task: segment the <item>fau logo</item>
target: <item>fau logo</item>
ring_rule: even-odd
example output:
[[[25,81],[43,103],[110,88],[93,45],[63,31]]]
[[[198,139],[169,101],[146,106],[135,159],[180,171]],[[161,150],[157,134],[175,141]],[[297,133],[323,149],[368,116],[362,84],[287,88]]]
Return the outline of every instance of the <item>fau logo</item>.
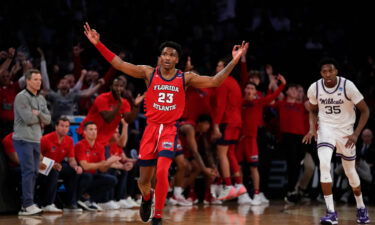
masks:
[[[169,142],[163,142],[162,144],[162,148],[167,149],[171,149],[173,147],[173,143]]]

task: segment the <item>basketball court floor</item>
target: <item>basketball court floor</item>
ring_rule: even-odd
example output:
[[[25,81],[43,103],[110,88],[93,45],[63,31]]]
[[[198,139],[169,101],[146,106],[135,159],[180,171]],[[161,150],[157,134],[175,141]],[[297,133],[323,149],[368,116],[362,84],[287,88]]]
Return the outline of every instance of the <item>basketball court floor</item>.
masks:
[[[325,205],[321,203],[316,203],[308,205],[296,206],[290,206],[286,205],[281,201],[272,201],[270,205],[258,206],[243,205],[239,206],[234,203],[228,203],[224,205],[214,206],[205,206],[201,204],[196,206],[190,207],[166,206],[164,213],[164,217],[163,224],[174,225],[242,225],[246,224],[259,225],[310,225],[319,224],[319,219],[325,212]],[[0,225],[53,225],[51,224],[62,225],[122,225],[127,224],[131,225],[146,224],[141,222],[138,213],[138,209],[130,209],[128,210],[118,210],[99,212],[68,213],[60,214],[42,214],[37,216],[25,217],[20,217],[16,215],[0,215]],[[340,225],[351,225],[356,224],[356,209],[354,205],[337,205],[336,209],[338,213]],[[371,206],[369,210],[370,219],[375,218],[375,207]]]

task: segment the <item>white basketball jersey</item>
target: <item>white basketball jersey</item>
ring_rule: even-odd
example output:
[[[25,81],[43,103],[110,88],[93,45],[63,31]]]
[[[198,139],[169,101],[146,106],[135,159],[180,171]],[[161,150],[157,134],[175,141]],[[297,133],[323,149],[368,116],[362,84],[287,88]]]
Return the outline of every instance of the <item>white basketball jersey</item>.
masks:
[[[323,79],[321,79],[311,85],[308,92],[309,101],[313,104],[318,104],[319,111],[318,116],[318,121],[319,127],[324,127],[343,128],[347,129],[349,128],[353,128],[356,118],[355,105],[364,98],[352,82],[342,77],[337,77],[337,83],[336,87],[330,89],[325,86]]]

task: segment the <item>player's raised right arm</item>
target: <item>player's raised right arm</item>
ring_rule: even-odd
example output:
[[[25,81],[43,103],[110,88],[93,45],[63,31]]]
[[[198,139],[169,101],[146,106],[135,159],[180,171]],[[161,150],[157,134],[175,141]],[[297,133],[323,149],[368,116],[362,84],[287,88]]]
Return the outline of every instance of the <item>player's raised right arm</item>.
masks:
[[[93,44],[107,61],[115,68],[133,77],[138,78],[146,79],[147,77],[147,67],[143,66],[138,66],[124,61],[107,48],[101,41],[100,43],[100,36],[98,32],[94,29],[91,29],[91,28],[87,22],[84,25],[84,32],[89,41]]]

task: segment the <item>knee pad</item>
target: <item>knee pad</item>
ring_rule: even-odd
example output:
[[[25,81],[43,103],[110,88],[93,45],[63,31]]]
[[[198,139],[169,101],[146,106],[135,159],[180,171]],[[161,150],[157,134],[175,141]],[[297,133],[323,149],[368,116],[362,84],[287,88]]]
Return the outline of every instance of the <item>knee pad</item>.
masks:
[[[331,169],[331,161],[333,150],[330,148],[325,146],[318,148],[318,153],[320,164],[320,181],[323,183],[332,183],[332,179],[330,171]]]
[[[346,175],[349,181],[350,186],[354,188],[360,186],[360,180],[357,172],[355,168],[355,160],[351,161],[349,161],[342,159],[342,164]]]

